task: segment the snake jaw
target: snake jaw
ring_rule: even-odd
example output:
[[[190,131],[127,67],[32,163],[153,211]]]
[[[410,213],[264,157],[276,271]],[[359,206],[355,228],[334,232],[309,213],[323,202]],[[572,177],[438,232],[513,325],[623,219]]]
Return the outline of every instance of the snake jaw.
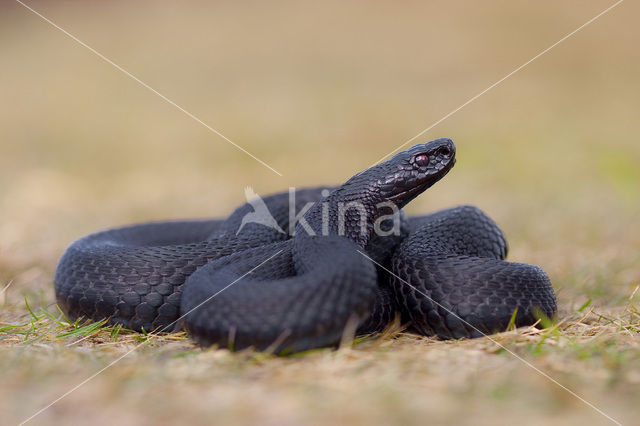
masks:
[[[388,200],[392,201],[397,204],[402,204],[398,206],[400,207],[406,205],[410,201],[434,184],[432,183],[426,183],[419,186],[415,186],[400,192],[388,197]],[[396,203],[399,199],[402,203]]]

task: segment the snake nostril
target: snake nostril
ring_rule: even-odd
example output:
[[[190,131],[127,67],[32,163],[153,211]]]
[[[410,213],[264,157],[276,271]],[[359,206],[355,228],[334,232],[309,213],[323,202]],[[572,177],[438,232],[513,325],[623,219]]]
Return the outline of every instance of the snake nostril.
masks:
[[[438,155],[443,156],[449,156],[451,155],[451,151],[449,147],[444,146],[439,148],[438,147],[437,153]]]

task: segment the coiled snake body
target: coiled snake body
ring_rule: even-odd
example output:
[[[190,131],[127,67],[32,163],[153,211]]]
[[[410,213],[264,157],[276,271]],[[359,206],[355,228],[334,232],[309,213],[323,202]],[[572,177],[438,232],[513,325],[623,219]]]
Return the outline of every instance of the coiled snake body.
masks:
[[[108,319],[134,330],[169,330],[177,323],[185,327],[197,342],[206,345],[215,344],[236,349],[251,347],[284,352],[336,345],[348,327],[357,327],[358,334],[381,331],[398,313],[420,333],[446,338],[475,337],[505,329],[515,312],[515,325],[533,324],[539,312],[550,317],[556,312],[555,296],[548,278],[540,267],[504,261],[508,248],[502,231],[488,216],[473,206],[462,206],[408,219],[399,209],[444,176],[455,163],[455,147],[450,139],[439,139],[416,146],[360,173],[336,188],[306,188],[263,198],[264,204],[274,220],[274,227],[245,220],[254,212],[254,205],[245,203],[224,220],[175,221],[135,225],[92,234],[74,242],[61,258],[54,278],[58,304],[72,318]],[[314,203],[295,224],[289,212]]]

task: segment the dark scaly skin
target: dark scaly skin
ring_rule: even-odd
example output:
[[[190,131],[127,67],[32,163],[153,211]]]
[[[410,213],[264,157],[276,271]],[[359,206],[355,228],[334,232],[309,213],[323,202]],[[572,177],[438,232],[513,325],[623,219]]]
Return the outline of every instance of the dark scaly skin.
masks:
[[[187,278],[199,268],[213,260],[250,248],[285,240],[287,236],[264,226],[253,224],[247,225],[239,235],[235,235],[242,217],[253,210],[248,203],[235,210],[226,220],[206,220],[163,222],[131,226],[95,233],[74,242],[65,252],[59,263],[54,280],[58,304],[72,318],[84,317],[95,319],[109,318],[111,323],[119,323],[130,329],[151,331],[167,327],[178,319],[181,300],[181,288]],[[263,198],[274,217],[284,230],[288,225],[288,193],[282,193]],[[320,200],[322,187],[297,190],[296,210],[300,210],[306,203]]]
[[[416,146],[379,165],[358,174],[329,194],[331,235],[313,238],[300,231],[293,238],[258,224],[248,224],[235,236],[244,214],[254,211],[252,205],[244,204],[225,220],[174,222],[140,225],[97,233],[74,242],[61,259],[55,280],[58,303],[72,317],[104,318],[136,330],[169,330],[182,312],[185,326],[202,345],[215,343],[237,349],[249,346],[279,351],[294,351],[337,344],[347,324],[357,324],[359,333],[379,331],[400,311],[421,333],[448,338],[480,334],[462,321],[454,322],[446,311],[420,293],[442,298],[435,301],[449,307],[483,332],[504,329],[508,322],[504,312],[519,308],[518,324],[532,323],[534,305],[550,316],[555,312],[555,297],[545,274],[533,266],[503,262],[507,245],[499,228],[479,210],[467,206],[407,220],[402,218],[402,235],[385,237],[359,233],[358,218],[348,214],[344,236],[337,236],[336,203],[357,200],[366,206],[370,225],[379,214],[374,207],[378,201],[391,200],[400,208],[439,179],[453,166],[455,149],[450,140],[439,140]],[[263,198],[282,230],[289,227],[288,193]],[[321,201],[320,187],[296,191],[296,212],[306,203]],[[316,204],[303,217],[315,229],[320,231],[321,203]],[[417,154],[430,151],[429,173],[414,162]],[[388,269],[420,288],[418,293],[384,270]],[[376,267],[356,250],[363,251],[382,266]],[[441,145],[449,148],[449,156],[437,154]],[[275,254],[279,253],[247,276],[242,276]],[[481,281],[464,281],[470,273]],[[456,303],[462,293],[467,303]],[[496,293],[486,296],[487,289]]]
[[[471,206],[462,206],[441,211],[415,221],[410,226],[413,232],[399,245],[392,258],[392,286],[398,305],[420,333],[445,338],[476,337],[504,330],[516,308],[515,326],[521,326],[536,322],[536,308],[550,318],[556,311],[556,300],[550,281],[541,268],[527,264],[505,262],[507,243],[502,232],[496,224],[478,208]]]

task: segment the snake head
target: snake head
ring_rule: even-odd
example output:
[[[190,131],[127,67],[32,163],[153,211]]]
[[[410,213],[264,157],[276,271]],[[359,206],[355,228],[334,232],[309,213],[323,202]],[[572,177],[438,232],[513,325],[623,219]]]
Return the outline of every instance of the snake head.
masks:
[[[385,201],[391,201],[400,208],[404,206],[418,195],[433,185],[448,173],[455,163],[455,146],[452,140],[447,138],[440,138],[429,142],[415,145],[407,150],[397,154],[385,162],[373,167],[381,176],[375,182],[376,189],[380,198]]]
[[[305,220],[318,234],[322,224],[328,223],[327,233],[347,236],[362,247],[366,246],[373,232],[378,232],[375,226],[380,225],[383,235],[389,235],[387,227],[389,221],[393,222],[390,226],[393,231],[398,230],[396,218],[399,210],[418,195],[442,178],[455,163],[455,146],[450,139],[442,138],[425,143],[415,145],[407,150],[400,152],[384,162],[369,168],[355,175],[342,185],[333,190],[322,203],[318,203],[303,216]]]

